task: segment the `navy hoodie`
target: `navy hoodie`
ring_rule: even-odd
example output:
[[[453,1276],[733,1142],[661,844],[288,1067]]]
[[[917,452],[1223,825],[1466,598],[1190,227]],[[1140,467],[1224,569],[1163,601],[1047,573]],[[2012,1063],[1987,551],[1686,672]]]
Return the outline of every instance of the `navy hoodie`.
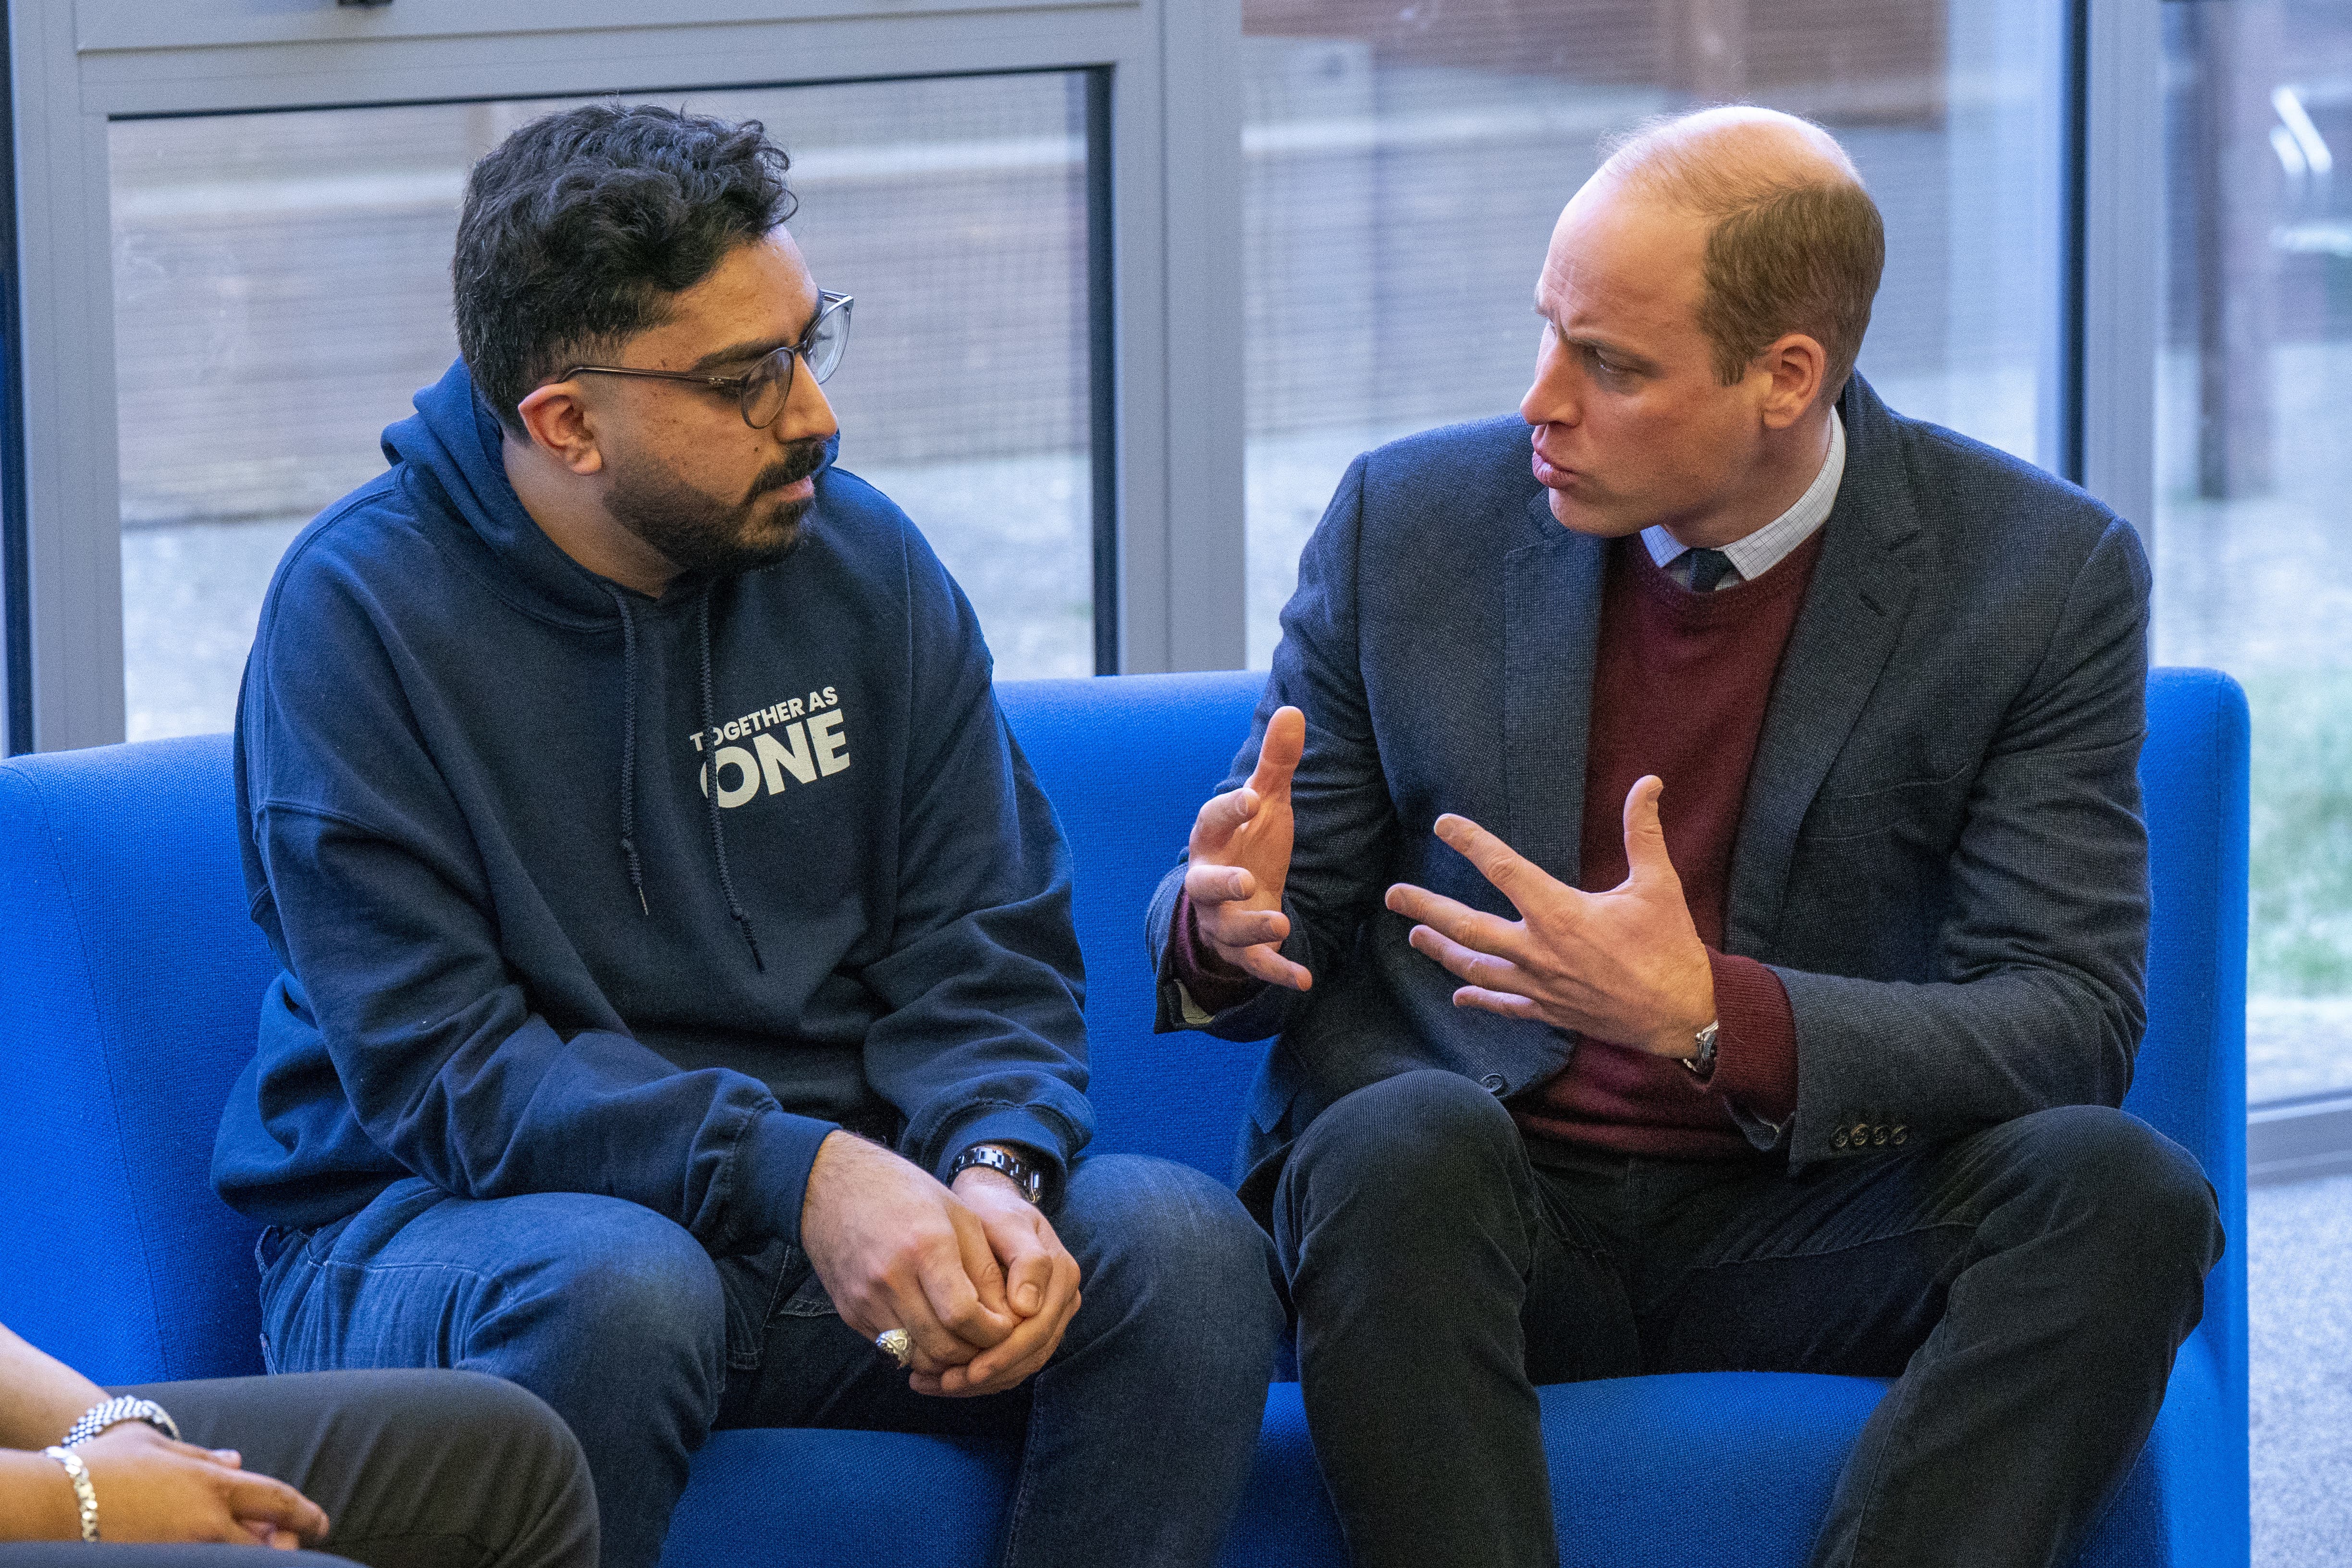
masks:
[[[805,1182],[821,1140],[838,1126],[883,1139],[936,1174],[973,1141],[1013,1140],[1066,1163],[1091,1135],[1066,847],[992,697],[991,659],[969,604],[907,518],[877,490],[834,467],[820,471],[799,548],[777,564],[740,575],[678,581],[657,602],[591,574],[562,552],[527,515],[504,474],[499,429],[460,363],[383,437],[391,469],[322,514],[290,546],[268,591],[240,698],[235,761],[250,909],[285,969],[264,1000],[257,1053],[233,1089],[215,1146],[214,1182],[226,1202],[255,1219],[307,1230],[347,1215],[410,1174],[467,1198],[559,1190],[623,1197],[674,1219],[716,1254],[797,1237]]]

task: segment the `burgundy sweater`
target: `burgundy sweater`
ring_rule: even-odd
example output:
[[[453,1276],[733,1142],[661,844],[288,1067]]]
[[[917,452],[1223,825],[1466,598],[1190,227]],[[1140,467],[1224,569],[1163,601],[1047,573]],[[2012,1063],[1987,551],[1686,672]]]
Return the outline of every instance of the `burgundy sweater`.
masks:
[[[1608,890],[1625,879],[1622,806],[1634,781],[1654,772],[1666,784],[1660,809],[1667,847],[1712,968],[1720,1027],[1716,1070],[1704,1084],[1676,1062],[1603,1041],[1586,1038],[1559,1074],[1516,1097],[1509,1109],[1530,1140],[1619,1152],[1703,1159],[1742,1158],[1754,1152],[1727,1107],[1775,1122],[1792,1113],[1798,1087],[1794,1021],[1784,987],[1760,963],[1721,952],[1732,854],[1748,776],[1776,673],[1822,548],[1820,530],[1756,582],[1701,595],[1675,584],[1634,535],[1611,547],[1591,700],[1579,880],[1586,891]],[[1190,903],[1179,903],[1172,971],[1198,1005],[1216,1012],[1246,999],[1259,984],[1227,965],[1200,939]]]

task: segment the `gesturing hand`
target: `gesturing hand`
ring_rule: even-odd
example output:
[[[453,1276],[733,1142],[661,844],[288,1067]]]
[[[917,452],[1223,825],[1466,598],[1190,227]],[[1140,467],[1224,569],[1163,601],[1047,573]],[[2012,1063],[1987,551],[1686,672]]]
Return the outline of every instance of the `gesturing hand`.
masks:
[[[1304,751],[1305,720],[1300,709],[1285,705],[1270,718],[1252,777],[1242,788],[1213,796],[1200,808],[1191,837],[1183,886],[1202,937],[1223,961],[1260,980],[1303,991],[1312,984],[1309,971],[1280,955],[1278,946],[1289,934],[1289,922],[1280,910],[1293,847],[1292,780]]]
[[[1003,1343],[1023,1321],[1006,1304],[1003,1276],[981,1218],[936,1178],[888,1150],[837,1131],[824,1138],[808,1179],[802,1218],[802,1246],[845,1323],[869,1341],[889,1328],[904,1328],[912,1342],[914,1384],[921,1392],[949,1392],[938,1381],[950,1368],[962,1368],[982,1352]]]
[[[912,1382],[918,1391],[952,1395],[987,1394],[1013,1387],[1045,1367],[1081,1303],[1078,1267],[1040,1209],[1030,1204],[1006,1176],[987,1168],[974,1167],[957,1174],[953,1191],[980,1220],[994,1256],[1004,1268],[1006,1302],[1022,1321],[1010,1336],[961,1366],[949,1368],[929,1387],[920,1376]]]
[[[329,1524],[325,1513],[289,1485],[269,1477],[244,1472],[236,1451],[207,1449],[169,1439],[142,1422],[121,1423],[78,1447],[100,1506],[100,1528],[108,1542],[261,1544],[289,1550],[324,1536]]]
[[[1387,908],[1418,922],[1408,935],[1412,946],[1467,983],[1454,992],[1454,1004],[1550,1025],[1668,1058],[1696,1055],[1696,1033],[1717,1017],[1711,969],[1667,853],[1657,809],[1664,784],[1652,774],[1636,782],[1624,802],[1623,830],[1629,875],[1615,889],[1593,895],[1565,885],[1520,856],[1493,834],[1458,815],[1442,816],[1434,825],[1439,838],[1471,860],[1523,917],[1510,922],[1407,883],[1388,890]]]

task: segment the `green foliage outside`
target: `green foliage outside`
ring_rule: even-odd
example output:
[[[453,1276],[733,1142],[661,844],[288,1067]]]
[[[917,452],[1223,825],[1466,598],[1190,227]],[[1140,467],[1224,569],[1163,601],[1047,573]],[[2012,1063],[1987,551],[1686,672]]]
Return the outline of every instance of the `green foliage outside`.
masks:
[[[2352,994],[2352,669],[2267,672],[2243,677],[2252,713],[2250,990],[2256,994],[2310,997]]]

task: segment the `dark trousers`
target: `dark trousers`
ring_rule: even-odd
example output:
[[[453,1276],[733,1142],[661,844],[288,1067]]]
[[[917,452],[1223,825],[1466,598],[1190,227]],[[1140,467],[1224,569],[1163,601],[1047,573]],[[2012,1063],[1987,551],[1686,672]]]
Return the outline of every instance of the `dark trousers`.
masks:
[[[584,1460],[570,1432],[545,1405],[508,1383],[469,1373],[385,1371],[320,1373],[156,1384],[116,1391],[142,1394],[165,1405],[190,1443],[240,1450],[243,1468],[291,1483],[327,1512],[331,1529],[319,1553],[235,1552],[227,1561],[328,1567],[354,1560],[369,1568],[594,1568],[597,1559],[596,1504]],[[75,1542],[0,1544],[0,1568],[220,1568],[219,1546],[89,1545]],[[106,1499],[100,1491],[100,1529],[105,1529]]]
[[[1812,1558],[1815,1565],[2068,1564],[2118,1489],[2154,1424],[2177,1349],[2201,1317],[2203,1279],[2223,1247],[2213,1194],[2189,1153],[2126,1113],[2095,1106],[2043,1110],[1940,1147],[1868,1155],[1792,1177],[1779,1161],[1715,1163],[1543,1152],[1540,1163],[1499,1102],[1457,1074],[1417,1070],[1348,1095],[1299,1138],[1274,1197],[1274,1230],[1297,1308],[1303,1396],[1316,1448],[1357,1568],[1551,1565],[1559,1559],[1534,1385],[1648,1372],[1797,1371],[1896,1378],[1849,1458]],[[1705,1488],[1707,1456],[1692,1455],[1689,1484]]]

